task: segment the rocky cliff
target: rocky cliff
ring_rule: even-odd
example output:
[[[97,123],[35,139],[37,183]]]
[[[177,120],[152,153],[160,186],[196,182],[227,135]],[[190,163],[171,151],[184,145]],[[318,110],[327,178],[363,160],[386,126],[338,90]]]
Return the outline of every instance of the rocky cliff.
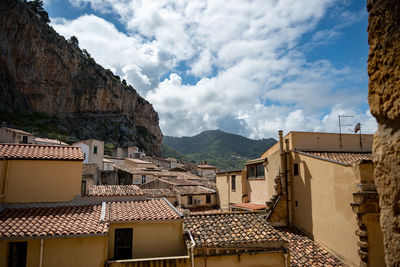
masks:
[[[97,138],[123,145],[137,145],[150,154],[160,155],[161,151],[162,135],[158,122],[158,116],[151,104],[141,97],[131,86],[121,83],[119,77],[95,63],[88,53],[83,53],[80,48],[56,33],[52,27],[43,22],[21,0],[1,0],[0,8],[0,112],[10,114],[24,114],[33,112],[45,115],[58,125],[57,130],[60,134],[71,135],[76,139]],[[44,125],[49,122],[41,116],[41,121]]]
[[[374,175],[380,200],[381,216],[380,221],[384,239],[386,266],[400,266],[400,77],[400,0],[367,0],[367,6],[369,14],[368,39],[370,45],[368,63],[369,85],[369,94],[368,98],[372,114],[376,117],[378,124],[378,130],[375,134],[373,148],[375,168]]]

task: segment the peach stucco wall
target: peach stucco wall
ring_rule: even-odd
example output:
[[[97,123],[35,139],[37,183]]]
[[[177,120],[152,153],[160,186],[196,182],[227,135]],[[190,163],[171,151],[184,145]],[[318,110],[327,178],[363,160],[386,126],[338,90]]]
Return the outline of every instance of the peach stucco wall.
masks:
[[[82,178],[82,161],[37,160],[8,160],[2,164],[8,164],[7,171],[1,173],[2,184],[5,186],[4,191],[5,195],[1,202],[7,203],[36,202],[66,202],[74,199],[76,195],[80,195],[81,182]]]

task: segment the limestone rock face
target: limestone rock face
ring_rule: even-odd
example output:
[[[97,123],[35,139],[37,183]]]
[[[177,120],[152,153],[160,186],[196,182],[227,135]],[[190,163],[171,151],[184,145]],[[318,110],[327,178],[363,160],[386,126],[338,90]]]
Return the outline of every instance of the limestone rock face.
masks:
[[[44,113],[52,117],[60,118],[61,124],[64,118],[75,122],[74,126],[83,130],[71,129],[65,123],[66,133],[77,130],[79,138],[107,138],[107,134],[101,132],[103,127],[99,127],[98,131],[93,131],[97,119],[106,126],[115,125],[119,126],[117,134],[121,140],[117,140],[122,145],[138,145],[150,154],[157,155],[161,153],[162,134],[160,129],[158,116],[151,104],[141,97],[132,87],[122,84],[119,78],[96,63],[91,57],[84,53],[76,46],[66,41],[63,37],[56,33],[52,27],[42,22],[20,0],[1,0],[0,8],[0,112],[11,112],[32,111]],[[89,129],[85,128],[87,121],[93,125]],[[85,120],[85,124],[78,122],[82,116]],[[139,136],[142,132],[146,136]]]
[[[369,86],[369,94],[368,98],[372,114],[376,117],[378,124],[378,130],[375,135],[373,147],[375,167],[374,175],[380,199],[381,213],[381,225],[384,237],[385,254],[387,266],[398,266],[400,262],[400,143],[400,2],[396,0],[368,0],[367,7],[369,14],[368,39],[370,47],[368,62]]]

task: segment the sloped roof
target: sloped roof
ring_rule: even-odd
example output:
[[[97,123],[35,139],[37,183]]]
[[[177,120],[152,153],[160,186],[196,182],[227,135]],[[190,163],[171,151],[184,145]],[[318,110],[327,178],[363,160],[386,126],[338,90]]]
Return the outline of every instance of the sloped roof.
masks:
[[[302,151],[296,150],[293,152],[297,152],[301,154],[326,160],[332,161],[345,165],[350,165],[355,162],[359,160],[372,160],[372,153],[370,152],[324,152],[306,151]]]
[[[152,199],[148,200],[129,202],[111,202],[107,203],[107,209],[105,218],[111,222],[136,221],[142,221],[165,220],[174,220],[181,219],[182,215],[163,199]]]
[[[29,144],[0,144],[0,158],[12,159],[25,160],[76,160],[83,161],[84,159],[82,151],[80,147],[66,146],[35,145]]]
[[[110,197],[115,196],[141,196],[144,194],[142,190],[136,185],[91,185],[89,188],[88,197],[94,196],[99,196],[103,197],[108,196]]]
[[[83,164],[82,169],[82,175],[84,176],[89,175],[93,175],[95,174],[97,169],[98,169],[98,165],[96,164]]]
[[[239,246],[247,245],[248,246],[259,246],[269,244],[282,245],[286,243],[277,231],[261,217],[259,215],[252,213],[222,213],[218,214],[189,215],[184,222],[184,227],[191,232],[197,248],[202,248],[205,244],[209,249],[210,247],[217,248]]]
[[[214,190],[210,189],[203,186],[178,186],[173,189],[173,190],[181,195],[199,195],[210,194],[214,194],[217,192]]]
[[[237,204],[232,204],[232,206],[238,208],[248,210],[261,210],[266,208],[266,206],[265,204],[251,203],[235,203]]]
[[[182,186],[197,186],[201,185],[200,183],[187,180],[183,179],[175,179],[173,180],[161,179],[159,180],[179,187]]]
[[[84,206],[68,206],[44,208],[29,208],[7,209],[0,212],[0,239],[8,238],[49,236],[51,237],[67,235],[82,235],[105,234],[108,230],[108,224],[104,223],[100,223],[101,205],[88,205]]]
[[[146,197],[153,198],[170,197],[174,197],[175,195],[170,189],[162,188],[158,189],[141,189]]]

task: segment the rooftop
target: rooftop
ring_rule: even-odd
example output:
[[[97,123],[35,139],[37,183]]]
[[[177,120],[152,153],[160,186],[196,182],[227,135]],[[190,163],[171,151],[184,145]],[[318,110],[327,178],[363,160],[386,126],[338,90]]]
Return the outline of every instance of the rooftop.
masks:
[[[170,189],[141,189],[144,193],[145,196],[151,198],[172,197],[176,196],[175,195]]]
[[[129,158],[125,158],[125,160],[133,162],[137,164],[145,164],[152,165],[152,163],[147,161],[137,159]]]
[[[176,179],[172,180],[166,179],[161,179],[159,180],[177,186],[198,186],[202,184],[196,182],[190,181],[183,179]]]
[[[261,158],[252,159],[245,162],[245,165],[259,163],[263,163],[265,160],[265,158],[259,157]]]
[[[210,189],[203,186],[179,186],[174,188],[174,191],[180,194],[181,195],[199,195],[210,194],[214,194],[217,192],[214,190]]]
[[[85,176],[87,175],[92,176],[95,174],[97,169],[98,169],[98,165],[96,164],[83,164],[82,169],[82,175]]]
[[[32,135],[31,133],[21,130],[12,128],[4,127],[0,127],[3,129],[5,129],[19,134],[28,135]]]
[[[79,147],[67,146],[57,146],[43,145],[21,144],[0,144],[0,158],[12,159],[25,160],[77,160],[81,161],[84,159],[82,151]]]
[[[217,169],[217,167],[206,164],[200,164],[199,166],[198,164],[198,168],[205,169]]]
[[[289,245],[290,255],[290,267],[316,266],[345,266],[341,261],[308,237],[300,233],[296,233],[291,230],[287,229],[280,229],[279,232],[283,238],[287,241]]]
[[[93,185],[89,187],[88,197],[89,196],[99,196],[103,197],[108,196],[106,197],[121,196],[141,196],[143,195],[143,191],[138,186],[134,185]]]
[[[9,238],[26,237],[53,236],[76,235],[84,235],[105,234],[108,230],[108,224],[100,223],[101,205],[87,205],[85,206],[69,206],[45,208],[30,208],[6,209],[0,212],[0,239]]]
[[[53,145],[61,145],[68,146],[68,144],[64,142],[63,142],[60,140],[45,138],[38,137],[34,137],[34,142],[37,143],[41,143]]]
[[[190,215],[186,218],[184,223],[185,229],[189,230],[194,239],[196,248],[201,248],[205,245],[209,248],[217,248],[239,246],[260,246],[268,244],[273,244],[282,245],[286,243],[278,232],[261,217],[259,215],[252,213],[221,213],[219,214]]]
[[[242,209],[251,211],[252,210],[262,210],[266,208],[266,206],[265,204],[253,203],[237,203],[232,205],[233,207]]]
[[[143,221],[166,220],[176,220],[182,218],[182,214],[174,208],[172,206],[167,200],[163,199],[149,199],[151,200],[146,200],[130,202],[111,202],[107,203],[106,220],[113,222],[134,221]]]
[[[372,160],[372,153],[370,152],[324,152],[304,151],[300,151],[296,150],[294,151],[308,156],[314,157],[325,160],[333,161],[342,164],[346,165],[350,165],[355,162],[359,160]]]

